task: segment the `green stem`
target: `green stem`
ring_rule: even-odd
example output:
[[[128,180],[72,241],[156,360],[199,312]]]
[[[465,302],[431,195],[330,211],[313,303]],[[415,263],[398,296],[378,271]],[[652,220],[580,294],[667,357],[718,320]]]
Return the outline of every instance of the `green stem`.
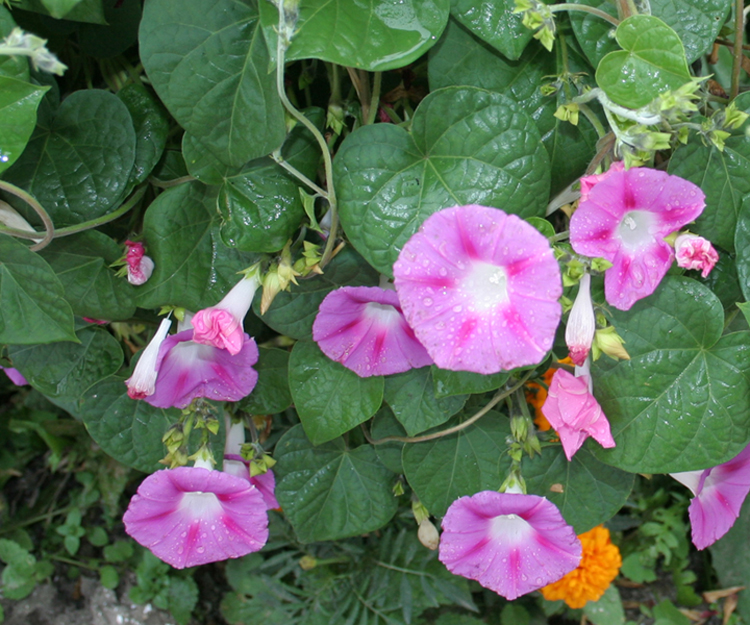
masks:
[[[164,189],[171,188],[197,179],[190,175],[186,175],[178,178],[167,181],[161,181],[151,177],[148,180],[150,184],[158,188]]]
[[[734,36],[733,59],[730,96],[731,101],[739,94],[739,84],[741,65],[743,53],[742,49],[744,33],[744,0],[735,0],[735,23]]]
[[[599,17],[611,23],[616,27],[620,25],[620,20],[597,8],[582,4],[570,3],[568,4],[560,4],[550,5],[549,8],[552,13],[563,11],[579,11],[586,12]]]
[[[53,560],[72,565],[78,567],[85,568],[90,570],[99,571],[100,567],[83,563],[66,557],[54,555],[49,555],[48,558]]]
[[[36,199],[27,192],[12,184],[6,181],[0,180],[0,189],[4,190],[21,199],[29,205],[37,214],[40,218],[45,229],[45,234],[40,242],[29,248],[32,251],[38,251],[44,248],[51,242],[55,235],[55,230],[53,222],[46,211]],[[23,238],[37,239],[39,233],[32,236],[24,236]],[[8,229],[17,232],[24,232],[25,235],[31,234],[23,231],[15,231],[15,229]],[[21,236],[17,234],[14,236]]]
[[[607,132],[600,120],[589,106],[585,104],[579,104],[579,110],[594,128],[598,135],[599,139],[603,138],[607,133]]]
[[[565,239],[569,238],[569,231],[563,231],[565,232],[558,233],[548,239],[550,243],[553,243],[565,240]]]
[[[499,390],[487,405],[473,415],[467,420],[457,425],[435,433],[413,437],[389,436],[381,439],[373,440],[363,426],[363,431],[369,443],[373,445],[378,445],[390,442],[417,443],[432,440],[453,434],[462,430],[470,426],[488,413],[492,408],[524,385],[530,378],[534,370],[528,372],[519,382],[509,389],[505,390]]]
[[[382,72],[375,72],[374,74],[373,87],[368,115],[365,124],[374,124],[379,106],[382,79]]]
[[[6,527],[0,528],[0,534],[9,533],[21,528],[61,515],[66,514],[76,506],[68,506],[68,507],[57,510],[33,517]]]
[[[271,155],[271,158],[278,164],[300,180],[323,198],[328,199],[328,193],[319,186],[313,182],[302,173],[284,159],[279,150],[275,150]]]
[[[278,2],[279,20],[277,39],[277,57],[276,80],[278,94],[286,110],[312,133],[319,145],[323,156],[326,179],[327,197],[331,213],[331,228],[319,266],[324,267],[330,260],[335,247],[335,241],[337,237],[338,221],[337,201],[333,181],[333,170],[331,154],[324,137],[313,123],[292,105],[287,96],[284,87],[285,53],[289,44],[286,33],[286,18],[284,10],[284,2]]]

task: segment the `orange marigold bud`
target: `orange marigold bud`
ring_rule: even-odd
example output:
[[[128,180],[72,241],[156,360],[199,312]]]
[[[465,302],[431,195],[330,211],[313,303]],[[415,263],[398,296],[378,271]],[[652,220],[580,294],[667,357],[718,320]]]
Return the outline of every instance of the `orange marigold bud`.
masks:
[[[578,536],[583,548],[581,561],[578,567],[557,581],[540,589],[545,599],[552,601],[563,600],[571,608],[583,608],[588,601],[598,601],[617,575],[622,563],[621,555],[617,546],[611,543],[609,530],[600,525]]]

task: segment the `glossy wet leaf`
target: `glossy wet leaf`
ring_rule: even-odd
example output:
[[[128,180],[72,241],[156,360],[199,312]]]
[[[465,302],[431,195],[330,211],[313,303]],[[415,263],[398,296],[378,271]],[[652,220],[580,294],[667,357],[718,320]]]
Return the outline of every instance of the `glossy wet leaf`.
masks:
[[[736,269],[740,287],[746,301],[749,299],[750,293],[750,201],[744,201],[738,217],[735,239],[735,244],[737,252],[736,259]]]
[[[47,88],[37,86],[19,79],[0,75],[0,172],[4,171],[16,161],[24,150],[36,124],[38,106]]]
[[[48,262],[57,275],[64,289],[64,296],[76,315],[102,320],[128,320],[135,312],[135,290],[125,277],[117,277],[109,265],[124,254],[124,249],[104,234],[95,229],[72,236],[57,239],[41,252],[42,257]]]
[[[29,250],[27,246],[5,235],[0,235],[0,308],[2,312],[0,319],[0,343],[29,345],[62,341],[75,341],[73,312],[65,300],[62,285],[52,269],[39,255]]]
[[[268,156],[250,162],[237,173],[227,173],[223,178],[217,202],[222,219],[221,230],[222,239],[226,245],[245,251],[262,252],[276,252],[280,250],[300,226],[305,214],[299,190],[303,184]],[[320,157],[320,150],[314,137],[306,127],[299,122],[289,134],[282,147],[281,156],[299,171],[310,179],[315,179]],[[319,129],[323,127],[324,113],[321,108],[307,110],[307,114]]]
[[[588,449],[582,449],[577,452],[571,462],[567,460],[561,446],[545,447],[541,455],[537,455],[532,459],[524,457],[523,472],[529,493],[546,497],[558,507],[566,522],[573,526],[577,535],[611,519],[624,505],[633,487],[634,475],[602,463],[593,456]]]
[[[350,246],[335,256],[326,268],[323,275],[299,281],[299,285],[290,285],[290,291],[278,293],[267,313],[261,316],[260,311],[260,297],[256,296],[252,306],[259,319],[278,332],[296,339],[312,338],[312,326],[321,302],[329,292],[344,285],[353,286],[377,286],[380,276]]]
[[[374,415],[383,400],[383,376],[360,378],[357,374],[325,356],[313,341],[300,341],[294,345],[289,361],[289,382],[295,406],[307,436],[316,445],[330,441],[362,423]]]
[[[29,192],[45,207],[57,228],[80,223],[106,214],[126,190],[131,171],[135,162],[136,140],[132,119],[125,104],[113,94],[100,90],[83,90],[74,92],[65,99],[49,123],[40,115],[39,122],[23,154],[5,174],[6,179]]]
[[[121,463],[147,473],[163,468],[158,461],[166,455],[166,450],[161,440],[168,427],[180,417],[180,410],[174,408],[166,409],[156,408],[143,401],[129,399],[124,377],[112,376],[92,387],[79,405],[79,412],[91,436],[104,451]]]
[[[41,345],[21,346],[11,345],[8,352],[15,368],[20,370],[32,386],[45,395],[63,401],[77,402],[89,388],[103,379],[116,373],[123,363],[123,352],[117,340],[105,330],[97,327],[86,327],[75,333],[80,343],[64,342]]]
[[[383,404],[370,423],[370,435],[373,440],[377,440],[393,436],[406,437],[406,432],[394,415],[392,410],[385,404]],[[376,445],[372,445],[378,457],[383,464],[394,473],[403,474],[402,451],[405,443],[398,441],[394,441]]]
[[[278,349],[260,347],[258,362],[254,367],[258,374],[258,382],[250,395],[240,401],[241,408],[251,414],[273,414],[281,412],[290,406],[292,402],[292,398],[289,386],[288,372],[289,366],[289,352]]]
[[[232,166],[240,166],[248,161],[268,154],[281,145],[286,133],[281,103],[276,92],[274,73],[269,73],[269,56],[259,24],[258,9],[256,0],[216,0],[208,11],[204,0],[153,0],[145,4],[139,37],[141,57],[147,73],[158,95],[180,125],[197,138],[223,162]]]
[[[147,253],[155,262],[154,272],[148,282],[136,288],[137,304],[146,309],[168,304],[182,306],[194,311],[216,304],[238,280],[237,272],[253,264],[256,258],[227,248],[222,244],[218,230],[218,217],[215,210],[215,189],[194,182],[167,189],[149,206],[144,219],[143,231]]]
[[[498,1],[482,0],[454,0],[451,5],[451,15],[482,40],[488,43],[510,60],[517,60],[526,46],[532,39],[533,31],[522,24],[521,14],[512,13],[516,6],[514,0],[502,0]]]
[[[410,132],[390,124],[377,124],[360,127],[345,139],[334,161],[334,182],[337,186],[341,221],[347,235],[359,252],[381,273],[389,276],[402,246],[428,216],[443,208],[470,203],[499,207],[523,217],[543,214],[550,183],[549,161],[538,131],[530,117],[505,96],[472,87],[450,87],[433,92],[423,100],[415,114]]]
[[[495,390],[501,387],[508,379],[508,374],[504,372],[488,375],[462,371],[451,371],[432,366],[432,375],[435,397],[439,398],[464,394],[476,394]]]
[[[562,103],[562,93],[557,96],[543,96],[540,85],[550,81],[549,76],[566,71],[562,64],[558,66],[555,55],[550,54],[538,43],[531,43],[517,61],[510,61],[451,19],[442,39],[430,53],[428,70],[431,88],[435,89],[443,87],[465,85],[479,87],[511,97],[530,115],[538,129],[551,160],[551,195],[556,193],[582,174],[595,152],[596,132],[584,118],[577,127],[553,117],[558,105]],[[571,49],[567,56],[567,71],[593,74],[593,70]]]
[[[316,447],[307,439],[301,426],[294,426],[280,439],[275,448],[274,456],[278,462],[274,470],[277,477],[276,496],[300,541],[304,543],[327,540],[335,540],[376,530],[386,524],[396,512],[397,501],[392,492],[394,475],[380,463],[371,446],[367,445],[348,450],[342,440],[338,439]]]
[[[430,441],[405,445],[402,456],[404,472],[408,482],[433,516],[443,516],[452,502],[461,496],[472,495],[483,490],[497,490],[505,479],[510,462],[507,452],[507,442],[510,432],[507,416],[491,411],[480,420],[457,433]],[[449,427],[452,423],[440,427]]]
[[[750,434],[750,332],[736,332],[722,336],[724,321],[723,307],[717,297],[698,282],[686,278],[666,277],[652,296],[638,302],[627,312],[613,311],[612,321],[624,341],[632,360],[613,363],[600,359],[594,369],[594,392],[610,423],[616,447],[605,451],[592,444],[589,448],[600,460],[627,471],[653,473],[679,472],[713,466],[730,459],[742,450]]]
[[[581,11],[569,11],[568,15],[576,38],[582,50],[595,68],[608,52],[618,51],[619,47],[614,38],[609,36],[615,32],[615,27],[607,21],[590,13]],[[617,8],[606,0],[584,0],[580,3],[594,7],[607,13],[613,17],[617,17]],[[578,4],[577,0],[566,0],[566,2]]]
[[[469,396],[465,394],[439,398],[435,395],[431,367],[422,367],[386,377],[385,382],[384,398],[398,420],[404,427],[410,437],[446,422],[449,418],[461,410]]]
[[[735,228],[744,197],[750,194],[750,140],[742,134],[728,138],[723,151],[719,151],[716,147],[704,145],[700,139],[694,138],[688,144],[677,149],[669,163],[668,172],[686,179],[698,185],[706,196],[706,207],[691,230],[709,239],[714,243],[730,251],[734,251]]]
[[[132,117],[136,136],[136,152],[134,166],[131,175],[131,184],[137,185],[145,181],[160,159],[165,149],[169,128],[169,117],[165,109],[152,94],[141,85],[131,84],[121,89],[117,95],[125,103]]]
[[[439,38],[447,22],[450,8],[450,0],[328,0],[301,0],[298,5],[299,11],[291,44],[286,53],[286,61],[315,58],[350,67],[360,68],[370,71],[382,71],[405,66],[422,56]],[[277,8],[271,3],[261,1],[260,8],[265,35],[275,58],[276,42],[276,31],[279,21]]]
[[[610,99],[616,103],[631,108],[639,108],[648,104],[662,92],[678,88],[690,80],[684,48],[680,39],[673,29],[657,18],[645,15],[635,15],[624,20],[617,29],[616,34],[617,41],[623,49],[608,53],[599,63],[596,73],[596,81]]]

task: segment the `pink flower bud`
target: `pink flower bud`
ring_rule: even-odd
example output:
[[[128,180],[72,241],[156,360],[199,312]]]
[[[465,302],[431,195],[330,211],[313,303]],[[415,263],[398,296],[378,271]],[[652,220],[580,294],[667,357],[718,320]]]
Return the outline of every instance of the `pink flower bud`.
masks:
[[[154,394],[156,381],[158,370],[157,363],[160,347],[166,338],[172,323],[171,319],[166,318],[162,321],[157,331],[151,341],[143,351],[139,360],[135,367],[133,374],[126,382],[128,389],[128,396],[132,399],[143,399]]]
[[[565,338],[569,351],[569,356],[575,365],[583,366],[592,344],[596,329],[596,324],[594,311],[590,293],[590,274],[586,273],[580,281],[578,294],[570,312],[566,328]]]
[[[125,243],[127,250],[126,257],[128,281],[134,285],[142,285],[149,279],[153,272],[154,268],[154,261],[144,253],[144,247],[142,243],[128,240]]]
[[[675,241],[675,253],[678,266],[682,268],[700,270],[703,278],[707,277],[719,259],[718,254],[709,241],[702,237],[690,234],[682,234],[677,237]]]

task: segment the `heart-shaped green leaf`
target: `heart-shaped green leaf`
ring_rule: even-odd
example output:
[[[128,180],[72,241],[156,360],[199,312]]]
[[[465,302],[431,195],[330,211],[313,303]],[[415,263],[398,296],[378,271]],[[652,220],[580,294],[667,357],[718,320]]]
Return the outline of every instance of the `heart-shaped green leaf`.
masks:
[[[278,462],[274,470],[277,476],[276,495],[299,540],[304,543],[316,541],[335,540],[376,530],[386,524],[397,511],[397,501],[392,492],[394,475],[380,463],[372,447],[367,444],[352,450],[346,448],[342,440],[338,439],[316,447],[307,438],[301,426],[294,426],[280,439],[273,454]]]
[[[145,215],[143,232],[146,242],[147,253],[153,258],[156,267],[149,281],[136,289],[138,306],[152,308],[168,304],[183,306],[193,311],[212,305],[219,301],[239,279],[237,272],[253,264],[255,257],[229,249],[221,243],[215,204],[215,188],[193,182],[165,190],[150,206]]]
[[[30,251],[28,247],[5,235],[0,235],[0,308],[2,312],[0,319],[0,343],[28,345],[64,341],[77,341],[74,331],[73,312],[64,297],[63,287],[51,267],[37,254]]]
[[[20,370],[32,386],[45,395],[63,401],[77,402],[89,388],[103,379],[117,372],[123,362],[123,352],[117,340],[105,330],[95,327],[85,327],[75,334],[81,343],[65,342],[43,345],[21,346],[14,345],[9,346],[9,354],[14,366]]]
[[[477,422],[454,434],[429,441],[405,445],[402,457],[405,477],[422,502],[434,516],[443,516],[452,502],[461,496],[472,495],[483,490],[497,490],[505,479],[511,461],[507,453],[507,439],[511,433],[507,417],[492,410]]]
[[[341,220],[347,235],[361,254],[381,273],[389,275],[403,245],[428,216],[443,208],[472,203],[496,207],[525,217],[544,214],[550,182],[549,160],[537,129],[530,117],[505,96],[472,87],[455,87],[434,91],[422,101],[414,116],[411,133],[390,123],[364,126],[349,135],[342,145],[334,162],[334,181],[338,190]]]
[[[634,475],[603,464],[586,449],[579,450],[569,462],[561,447],[544,448],[542,455],[536,455],[533,459],[525,458],[523,465],[523,474],[529,493],[546,497],[558,507],[566,521],[574,527],[576,534],[580,534],[611,519],[624,505],[633,487]]]
[[[240,401],[241,408],[251,414],[274,414],[283,411],[292,404],[292,398],[289,386],[288,372],[289,366],[289,353],[283,350],[260,347],[258,362],[254,367],[258,374],[258,382],[250,395]]]
[[[443,423],[462,409],[469,395],[464,394],[441,398],[436,398],[430,367],[422,367],[386,377],[385,381],[384,398],[398,420],[404,427],[409,436],[413,436]]]
[[[477,394],[499,389],[508,379],[508,374],[504,372],[488,375],[462,371],[451,371],[432,366],[432,374],[435,396],[439,398],[464,394]]]
[[[638,302],[627,312],[613,311],[613,323],[624,340],[631,359],[614,364],[600,358],[594,371],[594,392],[610,424],[616,447],[606,450],[590,444],[599,459],[627,471],[651,473],[679,472],[713,466],[730,459],[744,448],[750,435],[750,332],[736,332],[722,336],[724,321],[723,307],[717,297],[698,282],[685,278],[667,277],[653,295]]]
[[[750,194],[750,140],[743,135],[727,138],[723,152],[712,146],[706,146],[700,138],[693,138],[687,145],[679,147],[670,160],[668,169],[669,173],[682,177],[698,185],[706,196],[706,207],[692,230],[709,239],[714,243],[730,251],[734,250],[735,229],[739,212],[744,198]]]
[[[600,62],[596,72],[596,81],[614,103],[631,108],[639,108],[648,104],[662,92],[679,88],[691,79],[682,42],[675,31],[658,18],[645,15],[635,15],[624,20],[616,29],[616,38],[623,50],[608,53]]]
[[[124,277],[117,277],[108,265],[122,257],[123,249],[101,232],[92,230],[75,235],[56,239],[41,252],[42,257],[48,262],[57,275],[64,289],[64,295],[76,315],[103,320],[127,320],[135,313],[135,290]]]
[[[102,3],[102,0],[15,0],[13,7],[55,17],[64,17],[66,20],[99,24],[106,24]]]
[[[218,0],[207,10],[204,0],[152,0],[145,5],[139,38],[142,61],[152,83],[161,99],[178,122],[211,150],[222,162],[232,166],[240,166],[252,159],[267,155],[280,146],[286,134],[282,106],[276,91],[274,74],[268,72],[269,56],[259,24],[258,8],[255,0]]]
[[[451,19],[441,41],[431,50],[428,71],[432,89],[453,86],[468,85],[507,95],[515,100],[520,108],[530,115],[538,129],[551,160],[552,194],[557,193],[583,174],[594,153],[597,139],[596,131],[584,117],[577,127],[553,117],[558,105],[562,104],[563,93],[559,93],[557,97],[543,95],[540,85],[549,81],[549,76],[569,72],[578,72],[589,75],[594,72],[571,48],[566,56],[566,64],[559,65],[555,56],[550,54],[538,43],[530,44],[517,61],[510,61]]]
[[[527,45],[532,39],[533,31],[523,26],[521,15],[513,12],[516,5],[514,0],[496,0],[492,2],[471,0],[453,0],[451,7],[451,15],[482,40],[490,44],[506,57],[512,61],[518,60]]]
[[[297,286],[291,285],[290,290],[279,293],[264,316],[260,315],[260,297],[256,296],[253,305],[253,310],[260,319],[277,332],[298,339],[312,338],[312,326],[320,305],[326,295],[333,290],[342,286],[377,286],[380,276],[351,248],[345,248],[326,266],[324,274],[307,280],[300,280]]]
[[[136,138],[131,116],[125,104],[113,94],[99,90],[81,90],[73,93],[65,99],[48,126],[40,114],[39,123],[21,157],[5,174],[6,179],[30,192],[46,209],[57,227],[80,223],[106,214],[125,192],[135,160]]]
[[[37,108],[48,87],[40,87],[15,78],[0,75],[0,173],[10,167],[18,158],[24,150],[36,124],[37,116]]]
[[[293,348],[289,362],[289,383],[296,409],[308,438],[316,445],[333,440],[373,416],[380,406],[383,399],[383,376],[360,378],[357,374],[324,355],[315,343],[310,341],[299,341]]]
[[[381,71],[402,67],[419,58],[437,41],[446,25],[450,8],[450,0],[350,0],[300,0],[297,4],[298,18],[294,25],[294,33],[285,57],[287,61],[311,58],[317,58],[340,65],[374,71]],[[276,36],[279,20],[278,11],[274,3],[263,1],[260,5],[264,33],[275,58]]]

